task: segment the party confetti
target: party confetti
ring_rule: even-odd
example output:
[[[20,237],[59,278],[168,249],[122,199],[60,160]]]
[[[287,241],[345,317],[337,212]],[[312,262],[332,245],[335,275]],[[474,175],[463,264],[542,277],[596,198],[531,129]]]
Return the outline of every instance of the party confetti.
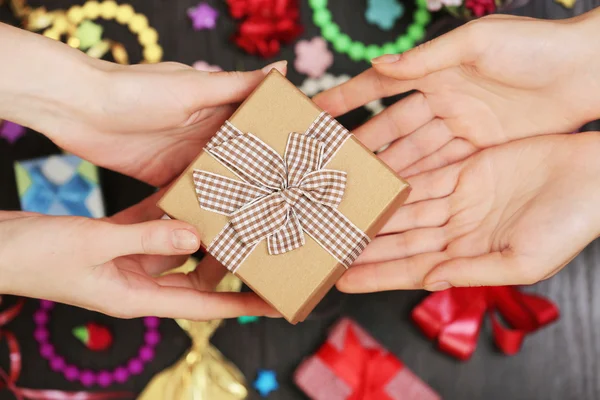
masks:
[[[573,8],[576,1],[577,0],[555,0],[556,2],[556,3],[560,4],[566,8],[570,8],[569,9]]]
[[[258,376],[254,383],[254,388],[264,397],[268,396],[271,392],[276,391],[279,387],[277,380],[275,371],[269,370],[258,370]]]
[[[206,3],[201,3],[196,7],[188,10],[188,17],[192,20],[193,26],[195,30],[214,29],[216,25],[216,21],[219,15],[218,11]]]
[[[387,31],[392,29],[398,19],[402,17],[404,13],[404,6],[396,0],[369,0],[367,10],[365,14],[365,18],[369,23],[377,26],[381,29]]]
[[[76,36],[79,40],[79,49],[86,50],[100,42],[102,38],[103,27],[91,21],[87,20],[81,23],[77,29]]]
[[[297,71],[308,75],[313,78],[320,78],[333,63],[333,54],[328,50],[326,41],[320,37],[316,37],[311,40],[302,40],[297,43],[295,48],[296,58],[294,65]]]
[[[95,351],[100,351],[108,349],[112,345],[113,339],[112,333],[110,331],[107,327],[96,323],[91,322],[83,326],[75,327],[72,332],[74,336],[78,339],[89,349]]]
[[[242,325],[243,325],[256,322],[259,320],[259,317],[255,316],[241,316],[239,317],[238,318],[238,323]]]
[[[222,68],[216,65],[212,65],[204,61],[201,60],[194,62],[193,67],[197,70],[207,72],[218,72],[222,71]]]
[[[0,122],[0,137],[4,138],[11,144],[15,143],[16,141],[24,135],[26,131],[24,127],[15,123],[8,121]]]

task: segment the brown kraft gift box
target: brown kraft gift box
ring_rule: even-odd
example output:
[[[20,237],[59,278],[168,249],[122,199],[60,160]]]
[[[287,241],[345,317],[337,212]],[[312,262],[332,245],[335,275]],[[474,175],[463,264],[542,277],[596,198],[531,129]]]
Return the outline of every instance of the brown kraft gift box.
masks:
[[[262,241],[243,262],[235,273],[243,282],[275,308],[292,324],[303,321],[347,269],[306,233],[303,246],[283,254],[273,255],[268,254],[266,240]],[[409,186],[352,135],[336,153],[325,168],[332,170],[345,171],[347,175],[346,189],[338,210],[357,227],[373,239],[385,222],[405,200],[409,192]],[[229,121],[243,133],[252,133],[283,156],[290,132],[304,133],[323,111],[277,71],[273,70],[232,116]],[[159,202],[159,207],[172,218],[188,222],[197,228],[205,247],[209,245],[228,223],[227,216],[200,208],[193,181],[193,170],[201,170],[238,180],[239,178],[204,150],[178,179]]]

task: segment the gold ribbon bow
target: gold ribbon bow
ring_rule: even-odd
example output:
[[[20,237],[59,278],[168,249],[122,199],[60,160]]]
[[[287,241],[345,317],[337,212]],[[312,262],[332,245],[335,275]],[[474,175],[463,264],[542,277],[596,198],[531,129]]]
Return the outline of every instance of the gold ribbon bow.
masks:
[[[267,239],[269,254],[281,254],[295,249],[305,244],[304,232],[308,234],[342,264],[348,268],[368,244],[370,238],[336,209],[343,199],[347,178],[346,172],[324,169],[327,164],[351,134],[340,124],[326,113],[322,113],[313,123],[305,133],[290,133],[283,159],[278,153],[257,137],[250,133],[244,134],[228,121],[221,128],[204,149],[241,179],[237,180],[200,170],[194,170],[193,175],[197,195],[201,208],[228,216],[229,222],[208,247],[208,251],[227,268],[235,272],[260,241]]]

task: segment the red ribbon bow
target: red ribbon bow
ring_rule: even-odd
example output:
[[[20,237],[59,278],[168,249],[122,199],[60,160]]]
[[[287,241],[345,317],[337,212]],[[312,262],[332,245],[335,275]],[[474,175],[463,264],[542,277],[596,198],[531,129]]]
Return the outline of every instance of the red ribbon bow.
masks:
[[[13,393],[17,400],[101,400],[131,398],[135,397],[132,393],[122,392],[106,392],[102,393],[76,392],[68,392],[56,390],[51,390],[31,389],[18,387],[16,383],[20,376],[22,365],[22,359],[19,345],[16,337],[13,333],[1,328],[18,316],[22,309],[24,304],[24,300],[20,299],[15,305],[0,313],[0,340],[5,339],[8,345],[10,362],[9,373],[0,367],[0,393],[4,388]],[[0,305],[3,299],[0,295]]]
[[[239,25],[238,31],[233,38],[234,43],[248,53],[266,58],[274,56],[280,51],[281,44],[289,43],[302,33],[303,29],[299,22],[300,13],[297,0],[227,0],[231,14],[235,19],[244,19]]]
[[[559,316],[559,311],[556,305],[542,297],[521,292],[513,287],[501,286],[499,287],[453,288],[431,294],[413,310],[412,317],[414,321],[431,340],[437,338],[440,349],[461,360],[468,360],[476,349],[477,341],[484,314],[490,312],[492,319],[493,332],[495,343],[504,354],[513,355],[519,351],[525,336],[555,321]],[[496,316],[496,310],[512,328],[508,328],[502,325]]]
[[[352,389],[352,395],[346,400],[392,400],[386,393],[385,388],[387,384],[404,366],[400,361],[387,351],[380,349],[369,349],[362,346],[352,327],[349,326],[345,338],[344,347],[341,352],[328,342],[321,347],[317,355],[326,365]]]

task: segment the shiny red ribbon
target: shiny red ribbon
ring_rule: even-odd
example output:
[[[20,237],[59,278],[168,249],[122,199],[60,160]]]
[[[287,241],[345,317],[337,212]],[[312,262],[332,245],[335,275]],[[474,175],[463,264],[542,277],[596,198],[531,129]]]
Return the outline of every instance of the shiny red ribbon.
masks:
[[[461,360],[468,360],[476,349],[477,340],[485,312],[491,313],[494,340],[499,349],[507,355],[516,354],[520,349],[525,336],[545,326],[559,318],[559,311],[557,306],[547,299],[536,295],[521,292],[514,287],[502,286],[498,287],[452,288],[431,294],[413,310],[412,317],[414,321],[430,339],[437,339],[440,349]],[[496,312],[509,324],[511,328],[505,326],[497,319]]]
[[[369,349],[362,346],[352,327],[348,327],[345,339],[344,348],[340,351],[327,342],[318,351],[317,356],[340,378],[352,389],[352,395],[346,400],[393,400],[387,395],[385,388],[387,384],[404,366],[400,361],[387,351],[380,349]]]
[[[18,316],[24,305],[24,299],[19,299],[19,301],[14,305],[0,313],[0,340],[5,339],[8,345],[10,362],[9,373],[0,367],[0,391],[6,389],[13,393],[17,400],[102,400],[132,398],[135,396],[131,393],[125,392],[106,392],[102,393],[76,392],[68,392],[56,390],[51,390],[31,389],[18,387],[16,383],[18,381],[22,367],[22,360],[19,343],[16,337],[13,333],[1,328]],[[0,305],[3,299],[0,295]]]
[[[289,43],[302,33],[303,29],[299,21],[300,12],[297,0],[226,0],[231,14],[235,19],[242,19],[237,32],[232,39],[236,45],[250,54],[257,55],[267,58],[276,55],[280,50],[281,44]]]

